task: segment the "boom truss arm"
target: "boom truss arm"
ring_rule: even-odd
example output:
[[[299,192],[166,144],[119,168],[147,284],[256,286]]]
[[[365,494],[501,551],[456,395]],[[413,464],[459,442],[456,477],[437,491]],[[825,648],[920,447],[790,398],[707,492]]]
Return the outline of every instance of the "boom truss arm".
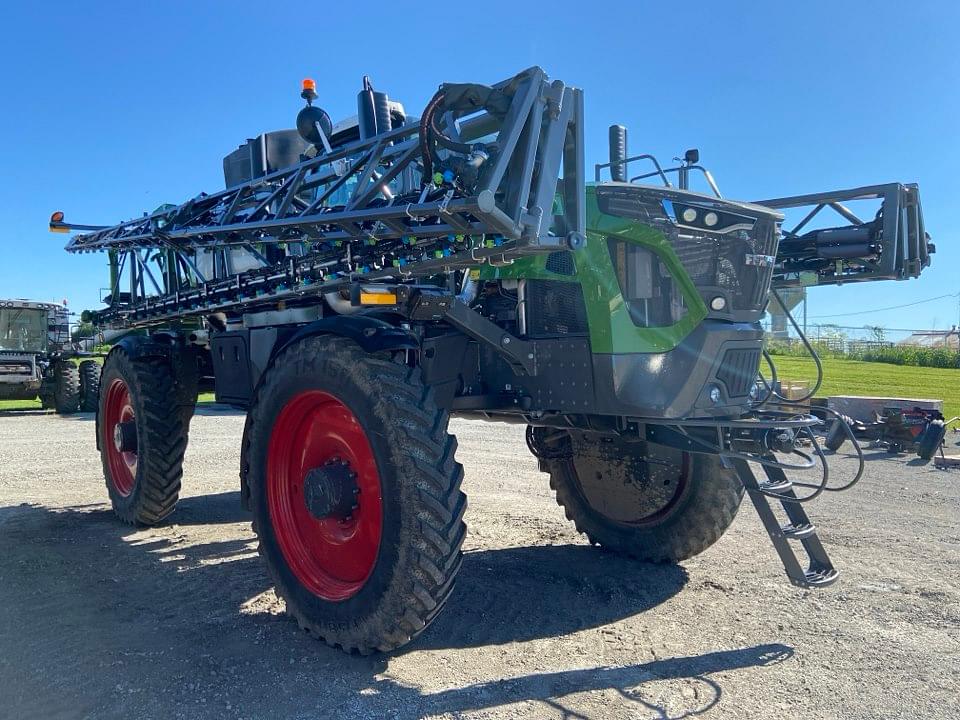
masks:
[[[916,278],[930,263],[930,255],[936,250],[925,229],[917,184],[891,183],[867,187],[758,201],[757,204],[781,210],[797,208],[808,210],[798,223],[788,229],[785,223],[778,251],[773,282],[774,287]],[[844,204],[858,201],[880,201],[873,217],[861,219]],[[809,229],[823,210],[831,210],[834,226]]]
[[[494,86],[442,85],[432,116],[331,150],[312,148],[316,155],[297,164],[213,194],[202,194],[175,207],[165,207],[145,217],[73,236],[66,247],[69,252],[109,251],[126,270],[130,289],[110,288],[110,308],[98,314],[101,322],[146,326],[186,315],[200,315],[241,305],[263,303],[330,290],[348,280],[431,274],[441,269],[475,265],[490,259],[503,262],[530,252],[561,250],[585,232],[581,91],[548,79],[540,68],[532,68]],[[56,219],[50,229],[82,229]]]

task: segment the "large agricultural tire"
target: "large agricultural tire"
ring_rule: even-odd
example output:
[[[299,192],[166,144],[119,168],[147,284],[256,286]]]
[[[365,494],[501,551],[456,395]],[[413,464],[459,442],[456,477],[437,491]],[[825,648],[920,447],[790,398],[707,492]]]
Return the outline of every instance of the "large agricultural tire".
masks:
[[[54,408],[57,413],[62,415],[73,414],[80,410],[80,373],[78,367],[72,362],[61,361],[56,363],[54,367]]]
[[[436,405],[432,390],[423,384],[420,372],[381,355],[369,355],[348,339],[326,336],[305,339],[281,351],[267,371],[250,408],[242,456],[260,552],[289,613],[301,627],[332,646],[363,654],[396,649],[421,633],[439,613],[450,594],[461,565],[466,499],[460,490],[463,468],[455,461],[456,439],[447,432],[449,414]]]
[[[79,368],[80,392],[80,412],[97,412],[99,405],[99,392],[100,384],[101,366],[98,362],[91,360],[81,361]]]
[[[187,436],[174,395],[174,376],[169,364],[164,360],[153,358],[131,359],[123,349],[114,349],[106,359],[101,377],[100,405],[97,420],[97,432],[106,484],[114,511],[121,520],[132,525],[156,525],[174,510],[181,485],[183,459],[187,443]]]
[[[574,443],[568,446],[570,454],[543,460],[543,467],[550,475],[550,484],[567,517],[590,542],[611,551],[648,562],[675,563],[700,554],[716,542],[730,526],[742,501],[744,489],[735,472],[724,468],[717,457],[685,452],[647,443],[647,455],[623,455],[623,445],[614,446],[615,450],[594,452],[589,443]]]

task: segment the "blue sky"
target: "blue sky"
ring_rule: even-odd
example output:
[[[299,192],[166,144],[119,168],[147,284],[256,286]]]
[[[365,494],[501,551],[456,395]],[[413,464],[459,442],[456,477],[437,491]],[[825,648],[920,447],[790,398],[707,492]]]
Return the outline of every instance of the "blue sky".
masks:
[[[417,113],[441,81],[495,82],[533,64],[586,91],[587,166],[606,157],[606,126],[617,121],[629,126],[631,152],[651,152],[667,160],[694,145],[728,197],[747,200],[893,181],[919,182],[927,226],[939,248],[932,268],[916,281],[814,289],[807,309],[810,318],[905,304],[960,291],[954,179],[960,165],[959,4],[954,2],[786,3],[492,2],[472,4],[473,13],[461,14],[456,3],[332,3],[291,5],[235,2],[15,3],[4,7],[0,64],[3,68],[0,137],[4,138],[0,201],[0,295],[45,299],[68,298],[73,308],[95,307],[106,276],[103,257],[66,255],[62,236],[45,231],[50,211],[62,208],[74,222],[110,223],[223,186],[221,158],[249,135],[291,125],[300,106],[299,81],[306,76],[316,77],[321,104],[336,119],[353,113],[362,74]],[[843,325],[883,324],[889,327],[944,327],[959,322],[955,297],[896,310],[835,318]]]

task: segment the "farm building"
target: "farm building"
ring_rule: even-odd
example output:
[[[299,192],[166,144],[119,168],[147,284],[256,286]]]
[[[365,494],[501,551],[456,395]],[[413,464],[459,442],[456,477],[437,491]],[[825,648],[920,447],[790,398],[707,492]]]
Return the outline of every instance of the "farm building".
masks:
[[[917,331],[898,343],[901,345],[915,345],[927,347],[945,347],[960,350],[960,330],[957,326],[953,326],[950,330]]]

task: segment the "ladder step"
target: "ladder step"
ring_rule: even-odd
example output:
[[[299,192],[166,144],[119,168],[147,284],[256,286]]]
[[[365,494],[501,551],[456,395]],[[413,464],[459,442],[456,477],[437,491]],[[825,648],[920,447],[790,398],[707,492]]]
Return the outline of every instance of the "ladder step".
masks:
[[[814,534],[816,529],[814,525],[808,522],[808,523],[789,524],[782,526],[781,530],[784,536],[791,539],[802,539]]]
[[[793,483],[786,479],[781,480],[777,480],[757,481],[757,487],[761,490],[767,492],[782,493],[792,488]]]
[[[835,583],[839,577],[840,573],[833,567],[816,570],[807,570],[804,574],[804,580],[797,580],[790,578],[791,583],[797,587],[810,588],[820,588],[827,587]]]

